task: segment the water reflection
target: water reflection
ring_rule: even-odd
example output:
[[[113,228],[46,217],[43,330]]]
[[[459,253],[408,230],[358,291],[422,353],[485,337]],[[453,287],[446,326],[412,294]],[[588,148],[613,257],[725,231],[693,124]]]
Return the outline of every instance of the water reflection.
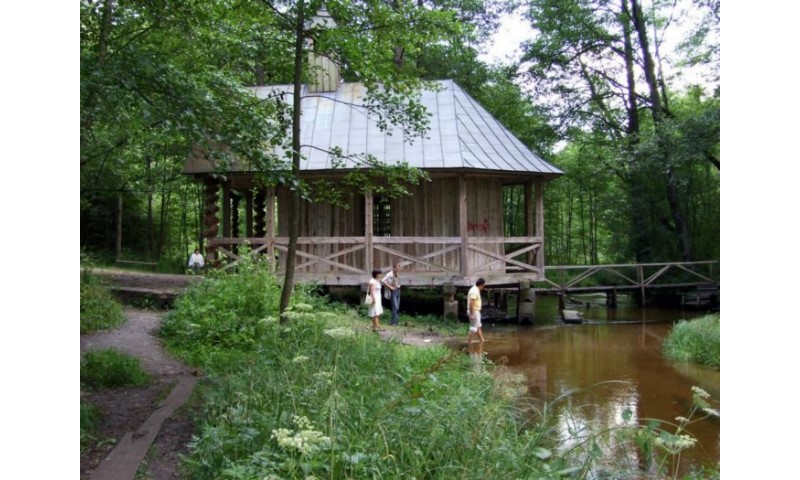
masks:
[[[483,346],[484,342],[473,342],[468,345],[468,352],[471,360],[472,370],[476,373],[481,373],[484,371],[483,364]]]
[[[591,308],[590,324],[579,325],[541,324],[533,327],[515,326],[490,326],[483,331],[487,341],[483,347],[489,359],[525,375],[530,398],[540,408],[546,402],[554,404],[557,426],[565,451],[585,443],[598,425],[606,429],[628,425],[643,424],[650,419],[662,420],[664,429],[674,432],[675,417],[687,415],[692,406],[691,386],[696,385],[710,393],[712,398],[719,399],[720,371],[668,361],[662,356],[661,345],[675,320],[689,317],[685,312],[678,312],[632,309],[611,310]],[[687,473],[691,465],[715,465],[719,460],[719,419],[709,418],[689,425],[688,430],[699,442],[696,446],[682,453],[679,474]],[[606,435],[602,446],[604,457],[613,472],[621,469],[646,470],[647,459],[640,458],[631,437]],[[718,401],[712,407],[719,408]]]

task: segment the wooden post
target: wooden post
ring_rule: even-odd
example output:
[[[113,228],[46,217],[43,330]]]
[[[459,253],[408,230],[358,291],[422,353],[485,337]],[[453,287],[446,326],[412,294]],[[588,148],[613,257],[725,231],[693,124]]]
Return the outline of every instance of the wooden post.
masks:
[[[206,253],[208,265],[217,265],[217,246],[215,241],[218,231],[218,225],[219,221],[217,214],[219,207],[217,206],[218,194],[218,185],[216,180],[210,176],[206,176],[204,180],[204,197],[205,209],[203,222],[205,227],[203,235],[206,240],[207,249]]]
[[[455,299],[455,287],[453,283],[445,283],[443,286],[443,302],[444,304],[443,311],[444,320],[456,322],[458,318],[458,303]]]
[[[641,297],[640,304],[641,302],[641,307],[645,307],[646,305],[645,289],[644,278],[643,266],[639,265],[637,268],[638,277],[638,281],[640,288],[640,293]]]
[[[122,258],[121,254],[122,250],[122,222],[123,200],[123,193],[119,191],[118,196],[117,225],[116,226],[116,260],[120,260]]]
[[[610,308],[616,308],[617,306],[617,293],[616,288],[612,288],[612,289],[606,291],[607,298],[606,303],[607,307]]]
[[[536,189],[536,235],[542,239],[542,243],[536,254],[536,265],[539,270],[540,279],[544,277],[544,254],[544,212],[543,189],[543,180],[538,178],[535,185]]]
[[[230,220],[231,227],[230,232],[230,236],[234,238],[239,238],[240,234],[239,223],[239,206],[241,198],[242,198],[240,194],[232,191],[230,194],[231,199]],[[236,244],[231,245],[231,250],[234,254],[238,254],[240,245]]]
[[[227,238],[231,237],[231,197],[230,186],[228,182],[225,182],[223,185],[222,215],[223,237]]]
[[[528,324],[533,323],[535,307],[535,292],[531,285],[529,280],[522,280],[519,284],[518,296],[519,300],[517,312],[517,319],[518,323],[523,323]]]
[[[265,188],[259,187],[255,196],[254,201],[255,218],[254,219],[255,228],[254,235],[256,237],[266,237],[266,220],[265,215],[266,193]]]
[[[373,192],[370,190],[365,193],[365,270],[367,275],[370,276],[373,268]]]
[[[268,246],[267,250],[272,272],[277,271],[277,260],[275,256],[275,221],[276,199],[275,191],[274,187],[270,187],[266,192],[266,234]]]
[[[253,198],[253,194],[252,190],[248,190],[245,192],[246,214],[245,237],[253,237],[253,228],[254,210],[253,212],[254,205]]]
[[[460,261],[460,272],[463,277],[468,277],[470,270],[469,266],[468,243],[468,224],[467,183],[465,175],[459,175],[459,233],[461,238]]]
[[[526,236],[531,237],[535,236],[534,212],[534,200],[533,193],[534,181],[529,181],[525,183],[525,204],[524,202],[525,210],[524,214],[525,216],[525,231]],[[533,265],[536,260],[536,254],[532,251],[527,254],[527,263]]]

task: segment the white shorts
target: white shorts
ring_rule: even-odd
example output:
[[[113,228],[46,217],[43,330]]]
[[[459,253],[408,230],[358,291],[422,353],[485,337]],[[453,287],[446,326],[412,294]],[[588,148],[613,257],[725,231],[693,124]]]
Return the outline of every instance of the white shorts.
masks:
[[[479,312],[474,312],[474,319],[470,319],[470,324],[469,331],[473,333],[477,333],[478,329],[482,327],[481,322],[481,313]]]

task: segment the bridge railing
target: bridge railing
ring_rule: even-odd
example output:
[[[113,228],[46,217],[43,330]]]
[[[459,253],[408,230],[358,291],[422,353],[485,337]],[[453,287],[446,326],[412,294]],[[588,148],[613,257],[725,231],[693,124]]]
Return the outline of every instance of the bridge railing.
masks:
[[[604,289],[616,288],[621,290],[630,289],[661,288],[689,287],[719,283],[719,261],[697,261],[693,262],[674,262],[631,264],[619,264],[576,266],[546,266],[544,284],[551,289],[557,291],[594,291]]]

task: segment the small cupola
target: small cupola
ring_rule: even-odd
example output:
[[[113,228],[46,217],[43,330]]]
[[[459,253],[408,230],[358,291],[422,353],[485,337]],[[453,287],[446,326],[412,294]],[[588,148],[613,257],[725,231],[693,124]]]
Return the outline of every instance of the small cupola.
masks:
[[[319,53],[315,52],[315,45],[311,43],[309,53],[309,92],[335,92],[340,82],[339,66],[329,58]],[[333,28],[337,26],[333,18],[323,5],[312,19],[311,26],[312,29]]]

